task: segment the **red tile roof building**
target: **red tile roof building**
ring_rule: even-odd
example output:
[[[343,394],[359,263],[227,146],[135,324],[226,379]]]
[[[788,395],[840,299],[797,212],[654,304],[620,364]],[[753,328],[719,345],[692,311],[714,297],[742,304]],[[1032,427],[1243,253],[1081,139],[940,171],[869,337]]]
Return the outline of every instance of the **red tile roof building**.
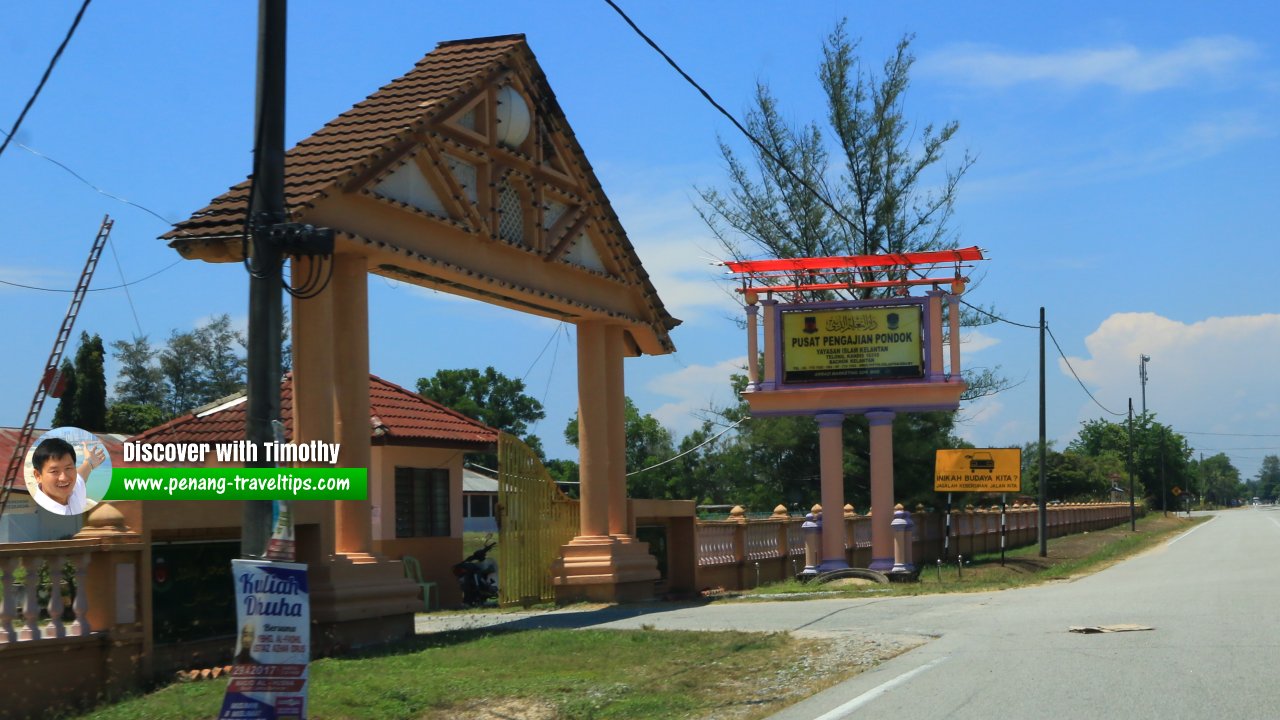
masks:
[[[484,451],[490,449],[497,441],[498,431],[404,388],[370,374],[370,430],[372,445],[419,446]],[[181,416],[132,437],[130,441],[153,443],[232,442],[245,439],[247,397],[243,392]],[[293,424],[292,381],[287,376],[281,391],[281,415],[286,428],[286,438],[292,438]]]

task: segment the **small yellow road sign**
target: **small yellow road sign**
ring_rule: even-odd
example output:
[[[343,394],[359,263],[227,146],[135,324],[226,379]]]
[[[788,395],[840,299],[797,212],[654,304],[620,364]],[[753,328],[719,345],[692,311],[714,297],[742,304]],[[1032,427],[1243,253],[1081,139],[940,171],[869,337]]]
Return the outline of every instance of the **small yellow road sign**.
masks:
[[[1183,491],[1180,487],[1174,486],[1171,491],[1174,496],[1177,497],[1181,495]]]
[[[935,492],[1019,492],[1021,488],[1021,450],[1016,448],[977,448],[973,449],[945,450],[936,450],[935,474]]]

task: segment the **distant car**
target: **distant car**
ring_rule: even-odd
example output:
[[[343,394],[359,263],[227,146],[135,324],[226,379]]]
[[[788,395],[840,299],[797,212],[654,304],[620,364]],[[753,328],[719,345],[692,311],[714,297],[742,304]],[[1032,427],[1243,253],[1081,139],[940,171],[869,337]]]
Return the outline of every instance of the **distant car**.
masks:
[[[971,471],[985,470],[992,471],[995,469],[995,461],[990,453],[982,452],[978,452],[967,456],[970,461],[969,465]]]

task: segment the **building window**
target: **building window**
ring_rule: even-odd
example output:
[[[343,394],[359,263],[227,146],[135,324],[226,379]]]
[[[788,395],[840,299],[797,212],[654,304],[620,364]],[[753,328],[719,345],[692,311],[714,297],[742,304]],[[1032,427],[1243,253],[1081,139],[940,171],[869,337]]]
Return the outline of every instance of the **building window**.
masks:
[[[488,494],[471,494],[467,496],[466,510],[467,508],[467,517],[480,518],[488,518],[494,516],[493,507],[495,497]]]
[[[447,469],[395,467],[395,514],[397,538],[422,537],[446,537],[450,535],[449,491],[449,474]]]

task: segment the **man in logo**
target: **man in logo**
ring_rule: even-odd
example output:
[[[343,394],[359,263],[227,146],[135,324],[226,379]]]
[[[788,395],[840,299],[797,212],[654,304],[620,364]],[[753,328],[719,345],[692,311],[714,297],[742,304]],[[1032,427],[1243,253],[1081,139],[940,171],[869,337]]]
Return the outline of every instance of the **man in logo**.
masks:
[[[90,448],[89,443],[81,443],[86,457],[77,469],[75,448],[68,442],[60,438],[46,438],[38,444],[32,456],[33,473],[36,485],[33,497],[44,508],[56,514],[77,515],[88,509],[85,481],[94,468],[104,461],[106,453],[99,447]]]

